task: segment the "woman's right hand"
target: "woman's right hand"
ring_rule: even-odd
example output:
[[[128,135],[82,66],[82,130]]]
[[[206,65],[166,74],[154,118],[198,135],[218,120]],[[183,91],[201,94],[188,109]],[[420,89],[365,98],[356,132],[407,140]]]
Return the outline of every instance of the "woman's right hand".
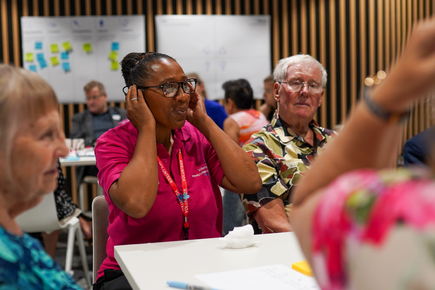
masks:
[[[130,86],[125,100],[126,102],[127,116],[130,121],[137,130],[140,131],[146,126],[155,126],[155,119],[144,98],[142,91],[137,89],[136,85]]]

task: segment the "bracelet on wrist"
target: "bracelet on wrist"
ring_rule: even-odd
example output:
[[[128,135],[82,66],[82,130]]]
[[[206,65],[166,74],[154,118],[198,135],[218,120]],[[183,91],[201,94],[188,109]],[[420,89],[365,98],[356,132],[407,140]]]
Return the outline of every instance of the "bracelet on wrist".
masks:
[[[381,119],[387,122],[387,123],[394,124],[403,122],[408,119],[410,115],[410,111],[398,113],[394,112],[389,112],[384,109],[371,98],[372,90],[371,88],[365,86],[364,88],[363,95],[364,102],[371,113]]]

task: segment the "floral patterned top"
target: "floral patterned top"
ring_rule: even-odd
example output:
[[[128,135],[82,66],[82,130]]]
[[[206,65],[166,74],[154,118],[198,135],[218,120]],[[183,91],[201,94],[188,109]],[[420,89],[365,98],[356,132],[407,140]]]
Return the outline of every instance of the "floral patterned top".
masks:
[[[51,289],[83,289],[77,285],[71,276],[62,270],[58,264],[46,253],[39,241],[31,237],[26,233],[22,236],[13,235],[6,231],[0,225],[0,290],[7,289],[42,289],[46,290]]]
[[[290,210],[291,198],[290,192],[292,188],[308,169],[312,161],[322,150],[325,144],[331,140],[336,134],[333,130],[321,128],[313,119],[308,126],[314,131],[314,146],[312,146],[285,124],[276,111],[271,123],[262,128],[259,132],[252,135],[250,139],[246,142],[243,148],[254,160],[262,180],[263,185],[261,190],[255,194],[243,195],[243,203],[248,216],[262,206],[276,198],[281,198],[284,202],[287,212]]]
[[[368,169],[355,171],[342,175],[327,187],[317,206],[313,219],[312,240],[312,265],[320,286],[323,290],[356,289],[411,289],[410,284],[426,282],[433,288],[435,284],[434,272],[435,268],[435,182],[424,172],[417,169],[409,170],[402,169],[394,171],[377,171]],[[431,279],[422,278],[428,272]],[[428,289],[419,284],[418,289]],[[380,272],[378,280],[373,276]],[[371,278],[364,281],[361,277]]]

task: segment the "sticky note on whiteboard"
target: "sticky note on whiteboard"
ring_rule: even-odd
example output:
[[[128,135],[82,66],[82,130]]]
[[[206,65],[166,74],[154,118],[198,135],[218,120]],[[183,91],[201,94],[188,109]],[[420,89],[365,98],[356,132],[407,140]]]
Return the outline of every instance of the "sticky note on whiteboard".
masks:
[[[92,51],[92,44],[90,43],[84,43],[83,46],[83,50],[88,53],[91,53]]]
[[[51,44],[50,47],[51,52],[54,53],[58,53],[59,51],[59,49],[58,44]]]
[[[72,51],[72,46],[70,42],[68,41],[67,41],[62,44],[62,45],[65,51],[69,52]]]
[[[59,63],[59,58],[56,56],[52,57],[50,59],[52,66],[56,66],[59,65],[60,61]]]
[[[307,261],[299,261],[301,262],[293,263],[292,265],[292,269],[293,269],[308,276],[313,276],[313,274],[311,269]]]
[[[25,56],[25,61],[28,62],[33,62],[34,58],[34,57],[33,53],[26,53]]]
[[[42,49],[43,46],[42,42],[37,41],[36,43],[35,41],[35,49]]]

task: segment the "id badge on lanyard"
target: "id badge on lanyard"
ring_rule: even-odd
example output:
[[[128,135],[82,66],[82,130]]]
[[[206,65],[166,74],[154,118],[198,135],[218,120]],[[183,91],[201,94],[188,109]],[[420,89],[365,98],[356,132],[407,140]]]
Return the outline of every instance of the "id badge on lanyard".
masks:
[[[187,220],[188,212],[189,214],[189,209],[188,200],[190,196],[188,194],[187,183],[182,154],[180,148],[178,155],[179,166],[182,184],[182,193],[181,193],[164,165],[157,155],[158,162],[164,176],[170,185],[176,197],[179,204],[184,217],[183,232],[187,241],[189,238],[189,224]]]

